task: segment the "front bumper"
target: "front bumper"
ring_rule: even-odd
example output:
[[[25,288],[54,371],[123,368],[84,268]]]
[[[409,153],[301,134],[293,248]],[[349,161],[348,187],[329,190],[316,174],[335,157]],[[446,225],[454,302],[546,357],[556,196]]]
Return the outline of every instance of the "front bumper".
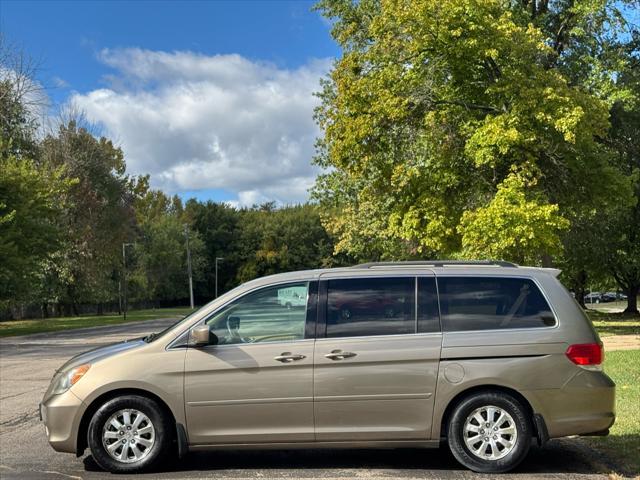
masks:
[[[55,450],[61,452],[75,453],[77,449],[77,434],[82,416],[85,409],[85,404],[75,395],[70,391],[58,395],[54,395],[47,398],[39,405],[40,417],[44,424],[48,441]]]

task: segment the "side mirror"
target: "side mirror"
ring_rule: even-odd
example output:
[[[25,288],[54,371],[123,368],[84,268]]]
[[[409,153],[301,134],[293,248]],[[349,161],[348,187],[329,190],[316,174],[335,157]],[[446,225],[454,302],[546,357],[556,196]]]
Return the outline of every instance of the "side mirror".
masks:
[[[199,347],[210,345],[216,345],[218,342],[218,337],[214,333],[210,331],[210,327],[207,325],[201,325],[192,329],[190,335],[190,340],[189,344],[192,346]]]

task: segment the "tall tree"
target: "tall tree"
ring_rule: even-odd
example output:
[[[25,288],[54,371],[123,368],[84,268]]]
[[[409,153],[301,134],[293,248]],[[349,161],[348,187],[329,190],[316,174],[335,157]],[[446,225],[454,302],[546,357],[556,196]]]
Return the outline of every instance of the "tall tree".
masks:
[[[601,220],[604,226],[604,236],[607,240],[607,248],[603,250],[607,267],[619,286],[627,294],[628,302],[625,312],[638,313],[637,299],[640,292],[640,31],[636,31],[626,47],[628,62],[618,78],[619,86],[632,93],[629,97],[615,103],[612,109],[612,126],[607,140],[616,153],[617,162],[623,174],[633,182],[634,200],[630,205],[616,205],[606,211]]]
[[[72,182],[64,180],[61,168],[49,173],[39,170],[32,161],[25,159],[17,159],[14,155],[0,156],[0,305],[14,305],[19,301],[33,300],[34,287],[38,282],[38,277],[41,273],[43,263],[59,249],[62,233],[59,227],[59,220],[63,211],[65,194]],[[4,140],[0,139],[0,147]]]
[[[0,32],[0,136],[3,140],[1,147],[3,156],[13,155],[17,158],[27,158],[35,161],[37,154],[37,145],[36,132],[39,126],[37,114],[46,104],[46,96],[42,88],[35,80],[36,69],[36,62],[17,47],[9,44],[4,36]]]
[[[609,129],[607,99],[598,93],[611,83],[611,62],[595,61],[597,37],[618,33],[617,2],[606,1],[575,4],[567,1],[433,0],[324,0],[319,3],[320,10],[334,21],[333,34],[344,50],[319,94],[322,102],[315,115],[323,131],[316,162],[328,170],[317,181],[315,195],[331,214],[325,218],[325,226],[339,237],[337,249],[361,255],[372,247],[379,257],[474,255],[545,263],[558,252],[567,221],[576,210],[603,205],[632,203],[631,185],[615,168],[613,153],[602,141]],[[506,216],[501,219],[490,214],[499,210]],[[482,241],[499,235],[499,242]]]
[[[191,254],[192,270],[194,279],[201,279],[205,259],[203,253],[204,245],[198,232],[194,231],[188,223],[181,200],[177,197],[169,197],[161,191],[149,189],[147,177],[142,177],[135,188],[137,194],[135,204],[136,215],[138,220],[138,233],[134,250],[135,264],[133,271],[133,284],[132,299],[147,300],[167,304],[182,302],[189,297],[187,259],[187,232],[189,236],[189,247]]]
[[[43,141],[41,147],[43,168],[64,168],[66,177],[78,179],[69,191],[70,203],[66,210],[62,226],[68,233],[63,253],[49,269],[48,285],[59,290],[50,292],[50,296],[59,300],[66,305],[67,313],[76,313],[78,304],[83,302],[100,303],[117,298],[119,273],[121,269],[121,255],[122,243],[132,241],[135,222],[131,185],[125,171],[124,153],[107,139],[94,137],[89,131],[72,121],[61,125],[56,135],[48,135]]]
[[[212,299],[215,293],[216,275],[216,258],[224,259],[218,262],[218,288],[220,294],[238,285],[235,273],[244,259],[240,254],[241,243],[240,222],[240,214],[238,210],[224,203],[218,203],[210,201],[200,202],[192,199],[186,202],[184,216],[186,221],[203,242],[203,271],[198,277],[194,279],[196,296],[203,301]]]
[[[45,170],[39,168],[36,162],[38,153],[36,131],[38,127],[35,109],[43,97],[40,87],[33,79],[35,69],[34,64],[24,53],[7,45],[5,39],[0,34],[0,306],[14,308],[23,303],[36,300],[37,286],[44,270],[42,265],[59,250],[64,231],[59,228],[59,221],[63,213],[66,201],[66,193],[73,182],[64,179],[64,170],[60,168]],[[21,311],[15,311],[14,316],[21,316]]]

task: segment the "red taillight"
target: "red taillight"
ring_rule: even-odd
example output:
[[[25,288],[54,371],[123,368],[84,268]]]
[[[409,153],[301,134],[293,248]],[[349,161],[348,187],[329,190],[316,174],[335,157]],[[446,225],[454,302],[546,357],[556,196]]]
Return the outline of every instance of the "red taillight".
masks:
[[[604,350],[602,345],[597,343],[593,343],[589,344],[577,344],[569,346],[569,347],[565,353],[568,358],[574,363],[581,366],[596,365],[601,364],[604,358]]]

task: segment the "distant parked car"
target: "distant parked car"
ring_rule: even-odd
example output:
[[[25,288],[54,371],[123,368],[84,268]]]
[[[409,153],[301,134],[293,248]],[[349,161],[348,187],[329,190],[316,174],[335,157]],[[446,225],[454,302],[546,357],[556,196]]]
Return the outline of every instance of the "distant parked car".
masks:
[[[617,300],[617,294],[614,292],[606,292],[601,295],[601,302],[613,302]]]
[[[602,294],[599,292],[592,292],[586,295],[585,295],[584,299],[585,303],[601,303],[602,299]]]

